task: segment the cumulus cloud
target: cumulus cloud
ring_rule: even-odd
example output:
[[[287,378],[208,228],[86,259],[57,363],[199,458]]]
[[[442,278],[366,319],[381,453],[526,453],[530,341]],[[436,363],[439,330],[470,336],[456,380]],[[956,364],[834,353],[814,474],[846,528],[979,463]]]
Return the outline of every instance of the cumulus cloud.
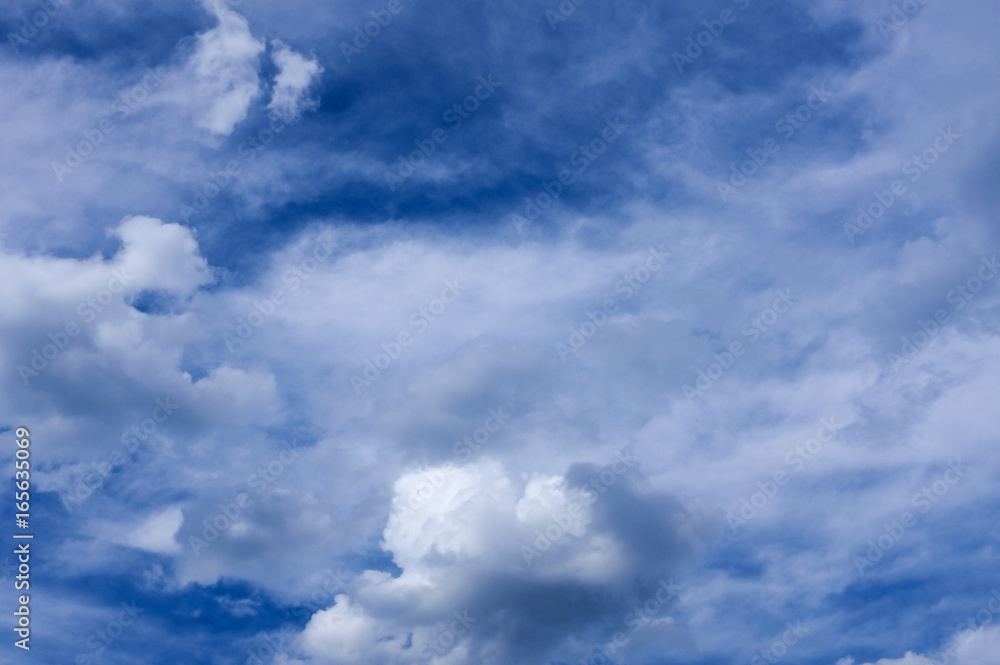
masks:
[[[487,459],[468,465],[432,467],[404,474],[394,485],[395,496],[382,545],[402,571],[398,576],[371,570],[358,577],[350,594],[338,596],[334,607],[316,613],[301,636],[301,646],[317,663],[410,663],[428,659],[435,663],[544,663],[557,647],[588,656],[586,639],[605,639],[625,625],[631,606],[661,592],[660,606],[665,611],[672,596],[662,592],[706,531],[706,517],[663,495],[640,492],[633,484],[637,476],[622,462],[603,468],[586,465],[564,476],[532,474],[523,479],[513,476],[498,461]],[[653,538],[620,519],[623,512],[641,510],[646,517],[646,530],[658,532]],[[537,622],[540,611],[560,625],[558,631]]]
[[[124,247],[115,264],[130,276],[130,289],[156,289],[176,295],[188,295],[199,287],[211,282],[214,278],[206,260],[199,255],[197,242],[193,230],[175,223],[164,223],[154,218],[143,216],[127,217],[110,233],[122,240]]]
[[[272,48],[271,57],[279,71],[275,77],[271,100],[267,108],[274,110],[287,120],[297,117],[304,112],[318,107],[318,100],[309,100],[306,96],[310,87],[324,70],[316,58],[309,59],[294,51],[280,40],[271,41]]]

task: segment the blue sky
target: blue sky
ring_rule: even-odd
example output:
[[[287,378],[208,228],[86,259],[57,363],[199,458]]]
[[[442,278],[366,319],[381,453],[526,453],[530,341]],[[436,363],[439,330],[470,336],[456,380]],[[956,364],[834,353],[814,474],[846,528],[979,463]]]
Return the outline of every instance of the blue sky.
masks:
[[[987,2],[597,2],[346,2],[13,0],[0,9],[4,154],[0,192],[0,426],[4,469],[13,469],[16,427],[32,431],[32,655],[5,642],[0,661],[102,664],[453,665],[690,664],[993,665],[1000,641],[1000,542],[995,410],[1000,364],[1000,235],[997,11]],[[11,556],[1,557],[5,607],[16,608]]]

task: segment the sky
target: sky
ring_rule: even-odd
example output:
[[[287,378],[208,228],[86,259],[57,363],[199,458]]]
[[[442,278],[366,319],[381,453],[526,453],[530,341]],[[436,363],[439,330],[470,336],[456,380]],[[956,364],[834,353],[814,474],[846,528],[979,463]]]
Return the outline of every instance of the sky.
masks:
[[[350,0],[279,3],[262,0],[9,0],[0,7],[0,184],[0,454],[10,536],[30,534],[30,588],[16,591],[19,538],[0,557],[0,603],[9,618],[0,663],[118,665],[994,665],[1000,649],[1000,479],[995,400],[1000,391],[1000,56],[996,5],[981,0],[644,2],[587,0]],[[30,433],[29,528],[15,526],[16,462],[23,430]],[[30,641],[18,646],[13,614],[30,593]]]

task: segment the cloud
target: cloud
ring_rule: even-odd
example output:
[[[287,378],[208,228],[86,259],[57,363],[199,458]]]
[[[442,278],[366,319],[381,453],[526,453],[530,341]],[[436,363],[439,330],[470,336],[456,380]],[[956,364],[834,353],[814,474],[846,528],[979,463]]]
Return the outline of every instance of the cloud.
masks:
[[[275,77],[271,100],[267,107],[279,113],[284,119],[289,120],[298,117],[301,113],[318,108],[318,101],[306,99],[306,95],[310,87],[323,71],[323,68],[316,59],[308,59],[292,50],[280,40],[271,41],[272,48],[271,57],[279,71]]]
[[[973,282],[997,248],[998,92],[995,10],[984,0],[948,6],[928,2],[885,40],[877,28],[894,3],[729,4],[739,20],[721,27],[695,3],[584,3],[552,27],[557,2],[404,4],[399,15],[360,3],[296,3],[140,3],[111,17],[108,3],[65,6],[15,56],[0,54],[6,140],[0,266],[0,401],[6,426],[30,425],[39,445],[32,477],[54,571],[38,591],[36,626],[67,627],[37,645],[45,662],[71,662],[98,625],[79,607],[117,607],[133,582],[158,603],[114,649],[118,659],[231,661],[256,634],[273,652],[272,628],[300,609],[276,657],[336,661],[529,663],[536,659],[579,662],[626,631],[629,641],[612,661],[748,662],[796,620],[810,630],[784,660],[830,663],[848,653],[941,665],[936,637],[996,586],[997,490],[995,395],[1000,394],[1000,281]],[[863,236],[848,241],[843,225],[890,192],[893,180],[950,125],[959,137]],[[969,470],[941,497],[933,493],[954,456]],[[724,202],[716,188],[740,167],[756,172]],[[410,161],[419,172],[390,192],[384,174]],[[642,472],[613,474],[614,454],[628,447]],[[853,562],[881,542],[892,546],[861,576]],[[956,652],[969,660],[995,646],[982,633]],[[484,418],[499,407],[512,419],[483,441]],[[628,129],[609,147],[600,133],[619,112]],[[299,120],[278,133],[263,116],[265,106]],[[657,605],[658,581],[673,574],[683,590]],[[670,54],[690,49],[704,51],[680,76]],[[350,585],[321,587],[326,570],[350,569]],[[313,254],[324,227],[339,236],[332,254]],[[10,30],[29,29],[36,7],[7,17]],[[52,164],[84,151],[73,171],[55,177]],[[85,510],[65,510],[70,492],[89,492]],[[713,530],[726,513],[749,515],[744,525]],[[670,256],[651,274],[649,249],[667,246]],[[276,78],[261,81],[261,53],[269,48]],[[794,308],[776,315],[776,293],[795,293]],[[839,424],[830,440],[815,439],[822,417]],[[153,423],[159,399],[178,405],[167,420]],[[501,84],[485,99],[475,94],[481,76]],[[936,500],[925,514],[912,497],[928,490]],[[509,221],[514,210],[533,217],[520,233]],[[916,524],[887,541],[909,511]],[[815,85],[828,101],[803,107]],[[195,199],[206,201],[195,216],[178,212]],[[707,390],[689,401],[682,388],[701,383]],[[346,62],[343,45],[368,44]],[[766,139],[779,138],[778,152],[761,154]],[[286,643],[312,617],[296,649]],[[315,114],[322,67],[330,71]],[[352,376],[376,377],[356,393]],[[197,552],[190,543],[219,531]],[[648,600],[658,612],[634,614]]]
[[[196,108],[196,125],[217,135],[227,136],[246,117],[251,104],[260,94],[259,69],[259,56],[265,49],[264,42],[253,37],[246,19],[231,9],[225,0],[203,0],[205,6],[219,20],[216,27],[197,36],[195,49],[187,64],[188,75],[193,79],[191,104]]]
[[[884,658],[872,663],[865,663],[865,665],[991,665],[996,662],[997,655],[1000,651],[1000,626],[994,625],[960,632],[953,636],[944,647],[940,655],[926,656],[908,652],[900,659]],[[849,657],[839,660],[836,665],[855,665],[854,660]]]
[[[150,551],[165,554],[174,554],[180,550],[180,545],[173,539],[183,520],[182,510],[177,506],[152,515],[129,534],[126,542],[131,546]]]
[[[212,282],[214,278],[206,260],[200,256],[194,230],[175,223],[164,223],[159,220],[144,216],[127,217],[110,233],[123,241],[124,248],[116,263],[117,267],[130,277],[130,289],[154,289],[176,295],[188,295],[198,288]]]
[[[338,596],[334,607],[316,613],[301,636],[301,647],[318,663],[412,663],[430,658],[432,663],[545,663],[557,647],[589,656],[583,640],[605,637],[623,627],[630,608],[639,598],[654,597],[670,575],[682,567],[699,539],[684,527],[691,524],[703,532],[705,518],[661,494],[638,492],[625,461],[605,467],[579,467],[566,476],[535,474],[517,480],[496,460],[486,459],[464,466],[447,465],[406,473],[394,485],[395,495],[382,546],[402,572],[397,577],[370,569],[355,581],[351,594]],[[622,522],[619,511],[641,510],[648,518],[643,526]],[[538,613],[545,612],[558,627],[538,623]]]

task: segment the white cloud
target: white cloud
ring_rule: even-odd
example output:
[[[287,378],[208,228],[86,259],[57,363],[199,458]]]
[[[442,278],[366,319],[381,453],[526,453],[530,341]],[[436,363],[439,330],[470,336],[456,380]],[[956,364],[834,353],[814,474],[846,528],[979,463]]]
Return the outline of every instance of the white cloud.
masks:
[[[864,665],[995,665],[1000,649],[1000,626],[994,625],[959,632],[947,643],[940,654],[930,657],[908,652],[901,658],[896,659],[886,658]],[[854,665],[854,660],[848,657],[840,660],[836,665]]]
[[[124,248],[116,263],[116,267],[135,279],[129,284],[132,289],[155,289],[178,295],[187,295],[197,288],[214,280],[206,260],[198,254],[198,246],[194,236],[195,231],[175,223],[164,223],[159,220],[144,216],[126,217],[111,233],[123,240]]]
[[[271,101],[267,108],[277,111],[286,120],[293,119],[305,111],[318,108],[318,101],[306,99],[306,93],[316,78],[323,72],[323,68],[316,59],[308,59],[293,50],[278,39],[271,41],[272,47],[271,57],[279,71],[275,78]]]
[[[538,474],[516,481],[497,461],[486,459],[460,467],[447,465],[404,474],[395,484],[395,497],[382,545],[404,572],[397,577],[371,570],[359,576],[350,595],[340,595],[334,607],[316,613],[302,634],[302,646],[317,663],[408,663],[429,657],[435,663],[505,663],[517,651],[505,642],[503,622],[523,633],[523,648],[544,653],[570,636],[549,635],[529,625],[537,604],[549,605],[572,621],[592,622],[589,594],[606,594],[614,616],[623,600],[622,582],[649,573],[651,568],[678,565],[663,551],[659,561],[642,560],[631,540],[636,536],[609,522],[595,520],[593,512],[608,502],[611,510],[628,495],[628,491],[599,497],[594,489],[584,489],[565,477]],[[678,528],[685,518],[676,515],[670,528]],[[681,542],[680,529],[669,536]]]
[[[378,623],[365,613],[363,609],[352,604],[347,596],[339,595],[334,606],[315,615],[302,636],[303,647],[311,654],[321,654],[322,660],[331,663],[383,662],[388,663],[413,662],[417,660],[415,653],[404,650],[405,636],[380,631]]]
[[[153,515],[133,530],[129,536],[127,541],[131,546],[150,551],[165,554],[173,554],[179,551],[181,546],[173,539],[183,520],[182,510],[178,507],[173,507]]]
[[[165,555],[175,555],[181,550],[175,536],[183,521],[182,508],[174,506],[156,512],[127,525],[116,524],[99,519],[93,522],[95,528],[105,540],[116,544]]]
[[[253,37],[246,19],[231,9],[224,0],[203,0],[206,8],[218,18],[218,26],[197,36],[196,49],[188,62],[188,74],[194,79],[194,87],[190,92],[196,111],[196,125],[218,135],[228,136],[238,123],[246,117],[251,103],[260,95],[259,68],[259,56],[265,49],[264,42]]]

